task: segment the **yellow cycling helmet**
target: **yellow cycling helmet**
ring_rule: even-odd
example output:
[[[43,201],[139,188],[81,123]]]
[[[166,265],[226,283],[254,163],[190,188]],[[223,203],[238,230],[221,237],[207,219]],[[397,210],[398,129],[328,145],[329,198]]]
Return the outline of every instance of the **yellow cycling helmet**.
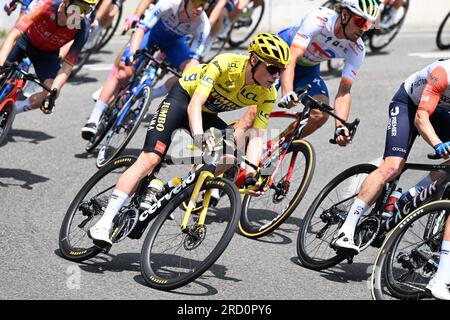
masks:
[[[79,1],[87,4],[91,6],[96,6],[99,1],[100,0],[77,0]]]
[[[290,62],[291,58],[291,54],[290,49],[287,43],[278,36],[270,33],[260,33],[255,36],[251,42],[248,48],[248,52],[255,54],[258,59],[267,65],[273,65],[277,66],[281,68],[285,68]]]

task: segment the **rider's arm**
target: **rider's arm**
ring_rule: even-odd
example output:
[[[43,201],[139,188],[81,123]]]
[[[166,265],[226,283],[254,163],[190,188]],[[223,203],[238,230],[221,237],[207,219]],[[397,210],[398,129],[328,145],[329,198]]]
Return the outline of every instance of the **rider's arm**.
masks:
[[[59,95],[61,89],[64,85],[68,79],[73,68],[73,64],[66,62],[68,61],[64,61],[61,66],[61,67],[58,72],[58,73],[52,83],[51,88],[52,89],[57,89],[57,94]]]
[[[17,23],[15,27],[9,32],[4,42],[0,51],[0,65],[3,65],[15,44],[16,40],[26,32],[29,28],[39,17],[43,13],[47,6],[38,4],[38,5],[26,15],[20,18]]]
[[[23,32],[16,28],[13,28],[8,34],[0,50],[0,66],[3,66],[7,58],[15,44],[17,39],[22,36]]]
[[[155,1],[153,0],[141,0],[135,10],[134,15],[141,17],[144,13],[147,8]]]
[[[257,128],[253,128],[248,131],[249,135],[249,141],[247,149],[246,156],[247,160],[254,164],[259,164],[261,158],[264,140],[263,139],[264,134],[264,130],[262,130]],[[250,174],[254,176],[256,172],[252,167],[246,166],[245,172],[246,176]]]
[[[139,48],[145,33],[149,32],[158,21],[161,16],[163,12],[170,9],[169,4],[165,1],[160,1],[148,11],[143,19],[140,20],[134,33],[130,41],[130,53],[134,54]]]
[[[190,101],[187,109],[190,129],[191,129],[191,133],[193,137],[204,134],[203,128],[202,115],[202,107],[207,100],[207,96],[203,93],[195,91]]]
[[[350,90],[351,92],[352,82],[346,78],[342,78],[340,83],[336,97],[334,106],[336,115],[337,115],[345,120],[347,120],[349,116],[351,101],[351,95]],[[342,126],[341,122],[337,120],[335,122],[336,127]]]
[[[297,45],[294,43],[290,46],[291,52],[291,60],[289,64],[285,70],[280,74],[281,80],[281,92],[283,96],[292,91],[293,91],[293,84],[295,73],[295,68],[297,61],[303,56],[306,51],[306,47]]]
[[[443,92],[448,88],[448,79],[446,71],[441,67],[439,66],[432,71],[428,80],[428,82],[423,92],[415,117],[415,125],[422,137],[433,147],[437,144],[442,143],[442,142],[436,134],[430,121],[430,117],[434,112],[438,104]]]
[[[199,60],[203,54],[205,49],[206,43],[206,41],[210,33],[211,28],[209,23],[206,14],[202,14],[202,23],[199,24],[196,31],[195,30],[194,37],[192,43],[190,47],[190,55],[189,53],[190,58],[197,60]]]

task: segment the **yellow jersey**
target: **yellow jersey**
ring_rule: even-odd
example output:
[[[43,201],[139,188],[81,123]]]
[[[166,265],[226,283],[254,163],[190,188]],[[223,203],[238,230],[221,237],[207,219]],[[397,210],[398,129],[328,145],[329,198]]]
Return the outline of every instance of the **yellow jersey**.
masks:
[[[240,55],[227,53],[216,56],[209,64],[200,64],[184,72],[179,81],[184,90],[186,90],[191,97],[196,93],[201,93],[208,97],[202,109],[204,112],[217,113],[236,110],[253,105],[257,105],[257,114],[253,124],[253,128],[263,129],[267,128],[269,116],[275,104],[277,92],[274,86],[266,88],[256,84],[249,85],[245,85],[245,73],[246,67],[249,62],[249,56]]]

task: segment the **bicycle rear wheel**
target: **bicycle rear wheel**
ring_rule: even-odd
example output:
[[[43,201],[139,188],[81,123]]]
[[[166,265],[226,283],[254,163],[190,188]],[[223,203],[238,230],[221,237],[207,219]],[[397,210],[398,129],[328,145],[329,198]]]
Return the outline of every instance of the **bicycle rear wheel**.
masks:
[[[315,164],[315,154],[312,145],[308,142],[304,140],[295,140],[292,144],[281,164],[279,171],[273,178],[274,179],[272,187],[265,193],[257,198],[250,195],[246,195],[243,201],[241,218],[239,224],[239,231],[245,236],[251,238],[259,238],[272,232],[277,228],[291,215],[302,199],[306,192],[311,181],[313,175]]]
[[[372,297],[377,300],[400,299],[416,300],[428,297],[425,288],[437,269],[440,255],[440,248],[446,220],[450,212],[450,200],[441,200],[429,203],[417,209],[404,218],[392,231],[377,254],[371,278],[371,285]]]
[[[342,172],[328,183],[314,200],[308,209],[303,221],[297,240],[297,252],[301,264],[307,268],[314,270],[320,270],[329,268],[343,261],[347,257],[337,254],[335,250],[330,247],[331,240],[343,223],[350,208],[359,191],[362,182],[366,176],[378,167],[370,164],[360,164],[352,167]]]
[[[60,251],[63,257],[69,260],[79,262],[89,259],[99,254],[103,250],[93,244],[92,240],[88,237],[87,232],[100,218],[106,208],[112,192],[117,181],[124,171],[128,169],[136,160],[136,158],[127,156],[120,158],[97,171],[85,184],[80,190],[70,205],[67,211],[61,226],[59,236],[59,245]],[[121,211],[127,210],[127,205]]]
[[[234,48],[238,47],[245,42],[251,37],[258,27],[262,19],[264,13],[265,7],[265,2],[261,0],[261,4],[255,6],[255,1],[250,1],[247,7],[241,14],[231,29],[229,41],[230,46]]]
[[[95,51],[96,53],[100,51],[111,39],[114,35],[117,30],[121,20],[123,9],[122,5],[121,5],[118,12],[114,18],[112,22],[110,27],[106,28],[103,30],[95,47]]]
[[[16,112],[15,105],[12,103],[7,103],[0,112],[0,146],[4,144],[5,140],[8,135],[15,117]]]
[[[381,50],[390,44],[399,32],[405,20],[406,16],[409,6],[409,1],[405,1],[403,6],[397,10],[402,10],[401,14],[402,14],[401,18],[391,27],[387,29],[376,29],[370,30],[371,35],[369,41],[369,46],[373,52],[377,52]],[[385,15],[389,14],[387,9],[382,11],[381,20]]]
[[[126,146],[137,130],[151,103],[151,88],[146,85],[136,97],[132,97],[129,99],[134,99],[131,106],[127,110],[125,115],[123,115],[124,109],[117,116],[114,123],[106,135],[104,143],[102,143],[98,154],[96,164],[98,168],[101,168],[117,156]]]
[[[184,201],[188,202],[195,185],[190,186],[174,197],[161,212],[151,227],[145,239],[141,254],[141,272],[144,279],[150,287],[164,291],[176,289],[193,281],[207,270],[220,256],[224,251],[233,237],[238,222],[241,209],[239,192],[236,186],[227,179],[216,178],[207,181],[202,185],[202,190],[218,189],[223,195],[218,205],[214,208],[210,206],[203,226],[197,225],[199,214],[191,214],[188,226],[189,232],[181,232],[181,224],[185,211],[181,205]]]
[[[436,40],[436,44],[439,49],[444,50],[449,49],[450,47],[450,12],[449,12],[444,19],[439,27],[437,34]]]

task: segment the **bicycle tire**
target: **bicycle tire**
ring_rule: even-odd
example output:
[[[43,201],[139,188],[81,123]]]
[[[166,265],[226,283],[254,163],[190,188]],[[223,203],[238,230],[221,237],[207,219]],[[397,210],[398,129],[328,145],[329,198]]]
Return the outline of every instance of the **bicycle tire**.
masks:
[[[82,50],[79,55],[77,61],[77,62],[74,66],[70,74],[70,77],[75,77],[78,73],[88,61],[93,51],[94,50],[90,49],[88,50]]]
[[[59,244],[60,252],[64,258],[71,261],[80,262],[94,257],[103,251],[101,249],[93,244],[91,239],[86,241],[92,245],[88,247],[80,247],[71,242],[72,239],[70,230],[73,223],[75,215],[80,212],[80,206],[83,200],[96,185],[109,174],[118,169],[124,168],[128,168],[136,161],[136,157],[126,156],[117,159],[96,172],[83,186],[72,201],[66,213],[60,228],[59,239]],[[86,233],[85,235],[87,238],[87,231],[90,228],[84,228],[84,225],[81,231]],[[93,222],[89,225],[92,226]]]
[[[227,214],[224,222],[218,213],[214,216],[208,213],[205,222],[210,229],[215,224],[222,226],[226,222],[223,234],[218,232],[207,233],[206,228],[202,229],[204,237],[196,247],[192,248],[184,247],[190,245],[188,235],[180,230],[180,222],[184,211],[180,210],[180,214],[176,216],[172,220],[168,217],[178,209],[181,203],[190,197],[195,185],[188,187],[175,196],[167,206],[160,213],[150,228],[144,241],[141,253],[141,273],[146,283],[152,288],[165,291],[172,290],[183,286],[193,281],[205,272],[222,254],[230,242],[235,232],[241,209],[240,196],[237,187],[229,179],[215,178],[206,181],[200,190],[218,189],[224,192],[224,196],[228,196],[230,201],[229,210],[231,216]],[[180,256],[185,253],[191,255],[204,253],[208,248],[202,247],[199,251],[194,250],[205,243],[210,243],[211,239],[204,241],[209,234],[213,236],[219,234],[220,240],[213,246],[210,253],[198,263],[197,267],[193,267],[196,260],[183,258]],[[161,254],[155,252],[159,245],[163,245],[165,241],[158,241],[160,233],[171,237],[169,244],[176,249],[169,256],[168,252],[169,248],[163,250]],[[188,263],[187,273],[180,273],[184,268],[183,261]],[[178,236],[180,238],[180,247],[176,246]],[[196,215],[192,214],[192,221]]]
[[[16,110],[15,105],[12,103],[7,103],[0,111],[0,145],[1,147],[7,141],[5,140],[9,133],[12,127],[12,124],[15,118]]]
[[[152,90],[149,86],[145,86],[136,98],[135,103],[138,103],[141,98],[144,97],[144,105],[141,110],[138,116],[134,119],[132,128],[131,129],[124,140],[120,143],[114,151],[107,156],[102,158],[101,156],[102,148],[106,148],[106,145],[102,146],[97,157],[96,164],[97,168],[101,168],[117,156],[126,146],[132,138],[139,127],[142,120],[146,114],[149,107],[151,103],[151,90]],[[120,117],[120,113],[116,118],[114,123],[106,135],[108,139],[108,134],[115,135],[114,131],[117,126],[116,125]],[[129,108],[128,112],[130,115],[133,111]],[[123,120],[125,121],[125,117]],[[109,148],[109,142],[108,145]]]
[[[355,181],[360,182],[362,177],[358,175],[368,174],[378,168],[374,165],[370,164],[360,164],[349,168],[340,173],[325,186],[309,207],[305,216],[297,238],[297,253],[300,261],[303,266],[309,269],[316,270],[321,270],[329,268],[343,261],[346,257],[338,254],[328,246],[331,241],[325,241],[327,237],[325,237],[319,245],[320,246],[313,248],[318,250],[322,244],[325,244],[325,248],[330,250],[331,252],[327,258],[319,258],[313,257],[306,247],[308,234],[316,224],[311,225],[311,222],[314,216],[321,213],[324,214],[321,210],[328,207],[322,205],[322,202],[327,199],[332,192],[336,192],[337,196],[339,196],[336,187],[337,187],[348,179],[356,176],[359,179],[352,181],[351,187],[359,188],[358,184],[353,185]],[[327,235],[329,228],[325,229],[326,225],[319,231],[325,230],[324,235]],[[337,221],[331,225],[337,225],[336,232],[341,224]],[[357,194],[348,197],[348,201],[351,199]],[[317,232],[316,239],[318,239],[319,232]],[[334,235],[334,233],[330,233],[330,235]],[[322,218],[319,219],[323,222]]]
[[[441,50],[445,50],[450,48],[450,41],[447,43],[444,42],[443,37],[446,24],[449,22],[450,15],[450,11],[445,17],[439,27],[436,38],[436,43],[437,47]],[[450,26],[446,29],[449,30],[450,30]]]
[[[269,234],[278,228],[294,211],[304,196],[312,179],[315,167],[315,153],[312,145],[307,140],[294,140],[284,160],[289,160],[288,170],[291,168],[293,156],[295,156],[294,161],[298,159],[300,154],[302,155],[301,161],[302,167],[293,169],[296,175],[301,178],[301,182],[294,192],[292,198],[287,205],[283,202],[279,202],[284,208],[280,211],[269,212],[270,218],[261,220],[262,214],[267,211],[258,209],[254,210],[256,215],[250,214],[250,204],[253,197],[250,195],[246,195],[243,200],[241,218],[239,224],[239,232],[246,237],[255,239]],[[274,181],[274,185],[282,184],[284,177],[278,182]],[[274,204],[279,199],[275,199],[276,193],[271,197]],[[260,203],[263,196],[255,197]],[[303,168],[303,158],[306,161]],[[264,194],[270,196],[269,191]],[[289,154],[293,154],[291,158],[288,157]],[[263,205],[265,209],[269,205]]]
[[[450,200],[438,200],[424,205],[418,208],[409,214],[389,233],[387,238],[378,252],[375,261],[371,276],[371,290],[372,298],[376,300],[383,300],[387,299],[383,283],[386,283],[387,290],[392,297],[399,299],[414,300],[429,296],[424,289],[420,290],[413,290],[413,285],[405,286],[398,285],[394,277],[391,267],[395,252],[403,237],[407,232],[410,227],[416,226],[420,226],[419,219],[427,215],[444,210],[450,212]],[[413,247],[412,243],[408,240],[408,247]]]
[[[404,13],[402,17],[389,32],[393,32],[389,38],[388,41],[380,45],[375,44],[374,40],[377,36],[381,34],[383,36],[387,34],[387,33],[382,34],[380,30],[371,30],[371,35],[369,38],[369,46],[372,52],[378,52],[383,49],[390,44],[399,32],[405,20],[409,7],[409,1],[405,1],[407,2],[404,2]]]
[[[120,23],[123,12],[123,7],[124,6],[120,5],[119,10],[110,27],[105,30],[104,34],[100,36],[100,39],[98,43],[95,47],[95,52],[97,53],[106,46],[111,39],[114,35],[117,30]]]
[[[241,39],[233,37],[233,31],[237,30],[238,29],[234,27],[239,25],[235,23],[234,23],[230,31],[230,36],[228,42],[230,46],[230,47],[235,48],[239,47],[242,44],[248,40],[256,31],[256,30],[261,22],[265,9],[265,1],[262,1],[261,6],[260,4],[261,9],[260,14],[258,17],[256,24],[252,27],[250,32],[246,33],[245,37]],[[252,15],[253,17],[253,12]]]

